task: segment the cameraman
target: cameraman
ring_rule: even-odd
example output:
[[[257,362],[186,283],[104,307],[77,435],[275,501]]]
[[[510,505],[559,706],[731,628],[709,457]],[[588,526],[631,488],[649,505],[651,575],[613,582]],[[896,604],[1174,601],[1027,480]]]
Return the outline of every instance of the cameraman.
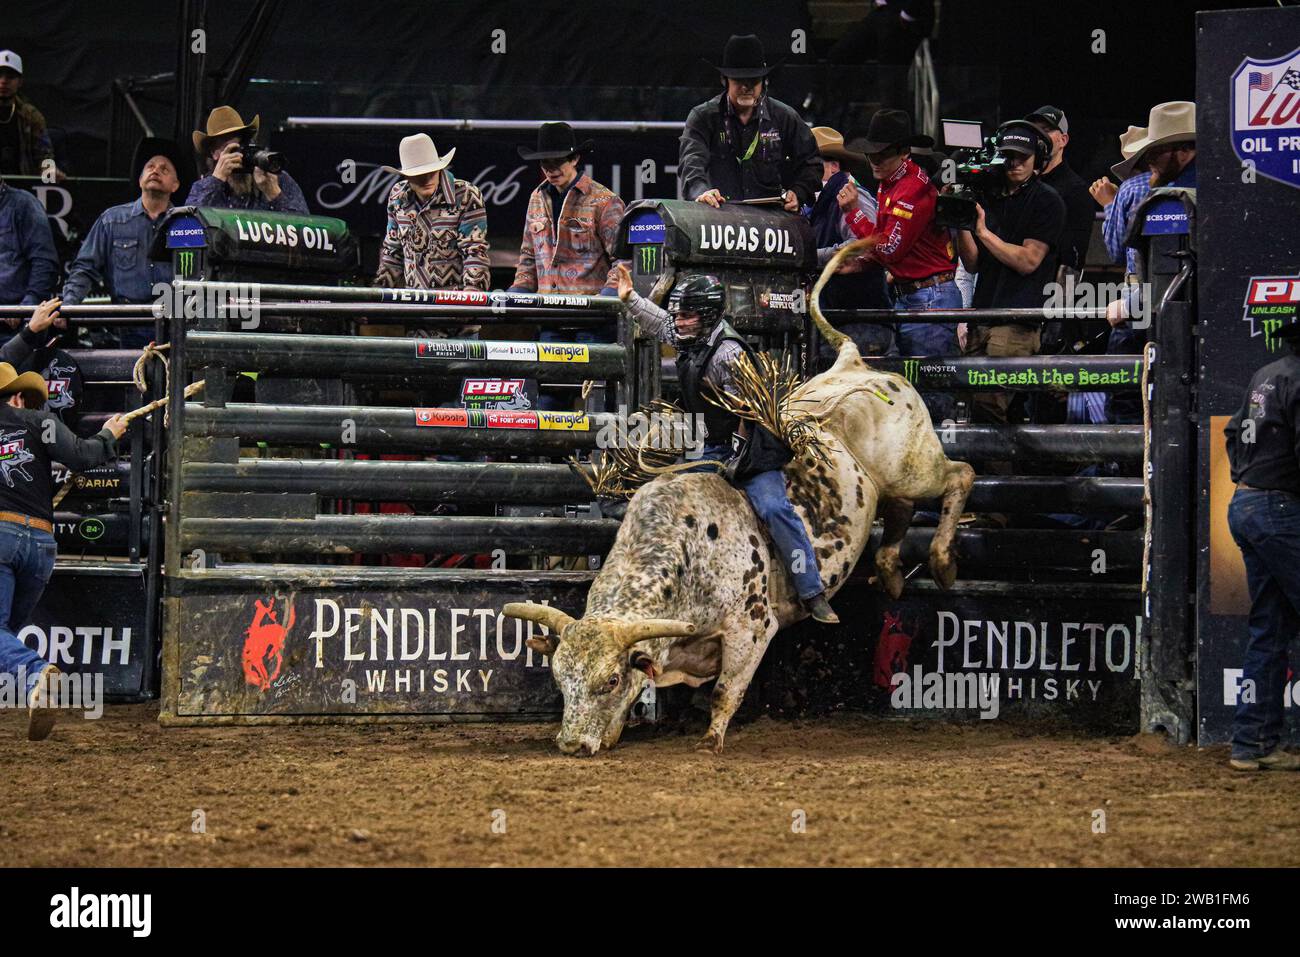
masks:
[[[246,167],[242,149],[252,143],[258,129],[260,117],[255,117],[251,124],[244,124],[238,112],[225,105],[212,110],[207,120],[205,132],[193,131],[194,148],[202,159],[207,174],[194,183],[184,205],[290,212],[308,215],[309,211],[301,189],[287,172],[271,173],[256,166]]]
[[[1053,144],[1030,122],[1019,120],[1002,125],[995,136],[995,145],[1005,164],[1005,182],[999,193],[988,197],[988,210],[977,203],[975,229],[958,231],[958,250],[965,268],[977,277],[972,304],[974,308],[1043,308],[1056,274],[1057,252],[1066,221],[1065,205],[1059,194],[1038,177],[1049,161]],[[1006,357],[1037,355],[1040,344],[1040,324],[1010,323],[995,326],[971,325],[964,354]],[[982,421],[1005,424],[1012,395],[1006,392],[976,393],[972,405]]]

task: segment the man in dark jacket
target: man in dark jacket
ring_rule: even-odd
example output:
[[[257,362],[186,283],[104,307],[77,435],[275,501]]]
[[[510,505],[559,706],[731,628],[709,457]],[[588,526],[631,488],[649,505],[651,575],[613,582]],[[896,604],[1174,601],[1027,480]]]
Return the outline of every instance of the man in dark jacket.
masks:
[[[111,417],[100,432],[88,439],[78,438],[50,412],[41,410],[47,399],[47,383],[35,372],[18,373],[8,361],[0,361],[0,681],[8,682],[25,697],[30,709],[28,740],[43,740],[52,728],[58,702],[55,684],[60,669],[48,663],[17,637],[31,615],[53,571],[56,553],[53,520],[51,461],[56,461],[77,472],[103,464],[115,451],[115,444],[129,425],[121,415]],[[13,338],[21,342],[20,351],[47,334],[60,302],[53,300],[42,303],[36,310],[27,330]],[[0,351],[7,360],[15,341]]]
[[[1300,770],[1300,756],[1282,750],[1285,727],[1284,695],[1288,679],[1288,647],[1300,630],[1300,461],[1297,457],[1300,436],[1300,323],[1293,322],[1275,334],[1289,345],[1290,354],[1259,369],[1252,378],[1239,409],[1224,429],[1232,478],[1237,487],[1228,508],[1229,529],[1243,556],[1250,599],[1249,636],[1242,665],[1242,687],[1234,718],[1230,765],[1239,770]]]
[[[776,67],[767,65],[761,41],[755,36],[732,36],[727,42],[719,71],[724,92],[692,109],[680,140],[678,174],[684,198],[717,207],[725,201],[780,197],[785,210],[792,212],[812,203],[821,185],[821,164],[812,132],[792,107],[767,96],[766,77]]]

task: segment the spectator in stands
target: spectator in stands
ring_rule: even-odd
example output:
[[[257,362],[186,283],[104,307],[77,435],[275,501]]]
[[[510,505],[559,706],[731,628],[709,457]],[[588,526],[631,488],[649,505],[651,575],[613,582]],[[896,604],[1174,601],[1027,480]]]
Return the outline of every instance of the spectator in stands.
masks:
[[[40,176],[45,173],[47,160],[57,181],[65,178],[63,172],[54,167],[54,153],[44,117],[38,109],[19,95],[23,82],[23,63],[21,57],[12,50],[0,50],[0,175]]]
[[[1033,123],[1021,120],[1002,125],[995,138],[998,153],[1006,162],[1005,185],[1001,194],[990,198],[988,209],[977,203],[975,229],[958,232],[960,255],[966,268],[978,276],[972,305],[977,308],[1044,308],[1056,271],[1057,253],[1066,221],[1065,203],[1039,176],[1049,161],[1052,143]],[[1038,354],[1041,324],[1009,323],[995,326],[979,325],[970,329],[965,350],[967,355],[1018,357]],[[1006,423],[1011,392],[976,393],[973,402],[974,419],[984,422]]]
[[[140,197],[132,202],[108,208],[99,216],[84,240],[63,288],[63,304],[76,305],[83,301],[94,285],[102,285],[114,303],[144,303],[153,301],[155,284],[169,284],[174,276],[169,260],[151,260],[149,254],[156,233],[172,203],[173,194],[180,190],[180,170],[186,168],[179,149],[171,140],[148,137],[138,143],[130,168],[140,190]],[[154,338],[152,326],[123,329],[120,341],[124,348],[141,348]]]
[[[16,636],[26,624],[52,574],[56,555],[53,522],[51,463],[52,459],[77,472],[101,465],[114,454],[116,441],[126,432],[127,424],[121,415],[112,416],[98,434],[88,439],[78,438],[53,415],[40,409],[47,399],[47,384],[35,371],[18,374],[8,361],[0,362],[0,425],[8,447],[3,469],[8,483],[0,483],[0,618],[0,671],[21,680],[29,710],[28,740],[42,740],[51,732],[57,712],[49,681],[61,673]],[[58,312],[58,300],[40,303],[26,329],[13,339],[23,339],[26,347],[45,335]],[[0,356],[12,358],[7,344]]]
[[[910,63],[920,42],[928,37],[933,29],[935,18],[935,0],[869,0],[867,15],[848,29],[828,52],[829,62],[837,64],[859,64],[873,62],[903,66]]]
[[[1113,262],[1125,265],[1125,284],[1138,283],[1138,253],[1135,248],[1125,246],[1124,239],[1128,232],[1134,211],[1150,190],[1150,173],[1144,160],[1134,165],[1118,187],[1107,176],[1097,179],[1089,189],[1091,195],[1104,212],[1103,229],[1104,244]],[[1112,167],[1112,171],[1118,176],[1125,169],[1124,163],[1133,159],[1137,145],[1146,136],[1147,128],[1130,126],[1120,138],[1120,150],[1123,162]]]
[[[882,109],[871,118],[864,148],[877,183],[877,218],[872,232],[878,242],[865,258],[883,265],[892,277],[892,296],[896,310],[962,309],[963,303],[955,282],[955,252],[948,230],[934,222],[938,191],[926,173],[910,156],[912,147],[932,148],[932,138],[913,134],[910,115],[902,110]],[[901,322],[898,331],[898,351],[905,356],[952,356],[959,352],[954,323]],[[950,393],[930,392],[921,394],[934,420],[940,422],[953,416],[954,400]],[[866,214],[858,210],[845,216],[857,234]]]
[[[60,266],[49,221],[40,203],[32,193],[11,186],[0,178],[0,305],[35,305],[53,293],[58,281]],[[17,328],[19,319],[5,320],[11,329]]]
[[[1087,185],[1064,160],[1064,152],[1069,141],[1067,117],[1059,108],[1048,105],[1039,108],[1027,117],[1051,142],[1051,153],[1047,166],[1039,176],[1042,182],[1052,187],[1064,202],[1066,210],[1065,226],[1057,256],[1057,263],[1077,275],[1083,270],[1091,237],[1096,211]]]
[[[193,184],[184,205],[247,209],[310,214],[302,190],[286,170],[275,175],[257,167],[250,170],[245,167],[241,147],[251,144],[258,131],[260,116],[255,116],[251,124],[244,124],[241,115],[230,106],[219,106],[212,110],[206,122],[206,132],[194,131],[192,137],[195,150],[199,156],[206,174]]]
[[[616,287],[614,244],[625,204],[614,192],[579,170],[583,152],[593,148],[590,140],[577,144],[574,132],[568,123],[554,122],[540,126],[535,148],[525,145],[516,148],[522,160],[540,162],[543,181],[530,196],[517,268],[510,290],[526,292],[615,295]],[[581,341],[614,341],[612,336]]]
[[[819,266],[824,266],[839,248],[847,242],[870,234],[875,225],[877,208],[873,194],[860,184],[857,177],[867,166],[866,155],[846,150],[841,134],[829,127],[816,127],[812,130],[822,160],[823,186],[808,214],[817,241]],[[883,267],[875,261],[854,260],[827,282],[819,300],[825,309],[891,309],[892,305],[887,292]],[[898,353],[892,324],[869,322],[849,322],[839,326],[858,346],[861,354],[871,356],[894,355]],[[824,361],[833,362],[834,354],[823,344],[820,355]],[[854,215],[854,226],[849,225],[849,215]]]
[[[1111,169],[1125,183],[1135,170],[1145,166],[1148,171],[1148,189],[1196,189],[1196,134],[1195,103],[1188,101],[1173,101],[1156,105],[1150,112],[1146,135],[1132,145],[1133,155]],[[1151,316],[1147,314],[1139,329],[1128,320],[1155,306],[1143,299],[1150,276],[1144,274],[1141,282],[1126,286],[1125,296],[1108,305],[1108,319],[1112,327],[1107,348],[1107,354],[1136,355],[1143,351]],[[1123,424],[1141,423],[1142,416],[1140,396],[1112,392],[1108,404],[1109,421]],[[1125,242],[1136,240],[1137,205],[1135,205]]]
[[[795,109],[767,95],[767,77],[775,67],[766,63],[763,45],[756,35],[732,36],[725,46],[722,65],[717,66],[724,92],[690,110],[680,142],[678,177],[685,198],[718,207],[725,201],[780,197],[783,208],[792,213],[812,203],[821,183],[821,169],[815,139]]]

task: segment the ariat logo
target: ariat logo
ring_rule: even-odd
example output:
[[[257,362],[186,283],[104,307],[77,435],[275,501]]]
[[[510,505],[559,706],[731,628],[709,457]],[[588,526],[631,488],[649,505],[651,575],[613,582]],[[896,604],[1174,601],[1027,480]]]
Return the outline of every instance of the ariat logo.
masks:
[[[660,247],[656,245],[643,245],[638,248],[638,256],[639,272],[642,274],[648,274],[658,271],[659,265],[659,253]]]

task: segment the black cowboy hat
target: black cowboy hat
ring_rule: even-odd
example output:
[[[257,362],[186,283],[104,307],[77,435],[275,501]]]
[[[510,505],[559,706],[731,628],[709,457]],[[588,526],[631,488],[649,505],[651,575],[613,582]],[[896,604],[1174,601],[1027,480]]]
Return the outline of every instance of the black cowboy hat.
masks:
[[[137,144],[134,151],[131,166],[131,176],[133,181],[138,181],[143,168],[153,156],[161,155],[170,160],[174,167],[181,185],[177,192],[185,195],[187,185],[193,178],[193,171],[192,159],[183,158],[181,151],[175,142],[169,139],[154,137],[144,137]]]
[[[894,146],[901,146],[929,148],[934,147],[934,140],[930,136],[913,134],[911,117],[906,111],[893,109],[881,109],[872,116],[864,141],[856,141],[852,145],[863,152],[869,154],[879,153]]]
[[[707,60],[703,61],[715,69],[725,77],[739,79],[751,79],[765,77],[780,65],[781,61],[770,65],[766,63],[763,45],[757,35],[731,35],[725,46],[721,65],[714,64]]]
[[[538,131],[537,148],[533,150],[526,146],[517,147],[520,157],[527,161],[564,158],[574,153],[579,153],[591,150],[595,142],[589,139],[581,143],[577,143],[572,127],[566,122],[549,122],[541,125]]]

